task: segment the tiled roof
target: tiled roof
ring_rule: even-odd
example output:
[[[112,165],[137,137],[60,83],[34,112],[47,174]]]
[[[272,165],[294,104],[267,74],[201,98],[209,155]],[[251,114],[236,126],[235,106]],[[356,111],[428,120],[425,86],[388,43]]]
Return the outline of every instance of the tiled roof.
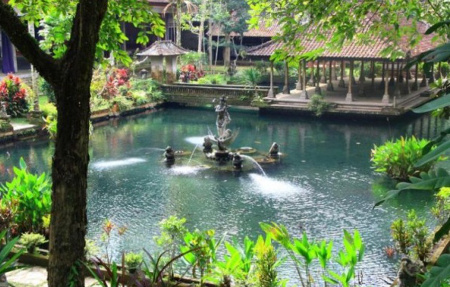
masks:
[[[260,21],[258,29],[251,29],[245,32],[244,33],[244,37],[266,37],[270,38],[274,36],[278,33],[280,32],[280,27],[276,21],[275,21],[271,24],[273,25],[267,26],[264,21]],[[213,36],[224,36],[224,34],[221,29],[219,25],[213,25],[210,32]],[[233,32],[232,31],[231,36],[239,36],[239,34]]]
[[[172,56],[181,55],[186,53],[190,51],[176,45],[171,41],[167,40],[163,40],[165,41],[158,41],[154,42],[151,46],[145,49],[141,52],[137,53],[138,56]]]
[[[147,1],[151,4],[149,5],[155,5],[159,6],[162,5],[166,5],[170,3],[170,1],[168,0],[149,0]]]
[[[320,54],[320,58],[365,59],[382,59],[387,58],[382,55],[382,51],[392,45],[380,37],[373,36],[368,44],[361,44],[354,41],[347,41],[342,47],[340,51],[336,51],[335,49],[326,49]],[[415,47],[411,49],[406,38],[402,39],[399,44],[397,49],[405,54],[409,51],[412,58],[413,57],[425,51],[437,46],[438,45],[432,43],[433,35],[423,35],[423,37]],[[275,42],[273,40],[247,50],[247,55],[250,56],[269,57],[277,50],[292,50],[292,48],[284,46],[282,42]],[[305,36],[300,36],[300,44],[303,48],[302,53],[310,52],[324,47],[324,42],[311,39]],[[427,28],[426,24],[419,22],[417,27],[420,33],[425,32]],[[288,53],[293,56],[295,54]]]

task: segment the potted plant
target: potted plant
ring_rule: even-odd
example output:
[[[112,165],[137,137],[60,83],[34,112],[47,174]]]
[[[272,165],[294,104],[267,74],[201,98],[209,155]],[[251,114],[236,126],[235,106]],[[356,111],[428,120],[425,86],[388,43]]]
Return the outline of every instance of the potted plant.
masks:
[[[24,245],[27,250],[28,253],[33,254],[35,253],[36,249],[36,247],[43,244],[47,242],[47,241],[43,235],[35,233],[25,233],[20,237],[19,244]]]
[[[136,272],[136,271],[142,263],[143,262],[143,258],[142,254],[130,252],[125,255],[125,264],[127,267],[130,273],[132,273]]]

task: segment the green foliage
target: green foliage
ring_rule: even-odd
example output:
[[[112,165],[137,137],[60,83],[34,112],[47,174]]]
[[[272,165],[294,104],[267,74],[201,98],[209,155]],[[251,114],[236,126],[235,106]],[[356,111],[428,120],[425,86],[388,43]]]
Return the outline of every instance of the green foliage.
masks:
[[[52,103],[56,103],[56,99],[54,91],[51,85],[44,79],[40,77],[38,81],[39,90],[39,94],[40,94],[47,97],[49,102]],[[42,110],[42,107],[41,108]]]
[[[276,269],[280,262],[277,258],[277,254],[275,249],[271,242],[270,236],[267,236],[265,240],[262,236],[259,236],[255,245],[254,249],[256,260],[256,270],[257,286],[266,287],[275,287],[281,285],[281,283],[278,278],[278,273]]]
[[[375,204],[375,207],[392,198],[397,196],[399,193],[410,190],[436,191],[443,187],[450,186],[450,175],[444,168],[439,168],[435,171],[431,170],[428,173],[424,172],[420,173],[419,177],[410,177],[410,182],[401,182],[397,184],[394,190],[390,190],[383,199]]]
[[[0,185],[0,193],[2,197],[2,204],[13,206],[17,208],[14,219],[14,223],[18,224],[19,232],[32,231],[40,231],[43,227],[42,217],[50,212],[51,208],[51,182],[45,173],[38,175],[28,172],[26,163],[22,157],[20,160],[19,167],[15,167],[13,168],[15,176],[12,181]]]
[[[47,116],[44,121],[45,121],[45,125],[44,128],[49,134],[50,139],[56,140],[57,128],[57,117],[55,116]]]
[[[124,96],[116,96],[115,98],[114,96],[113,104],[117,104],[119,107],[119,109],[120,111],[124,111],[132,108],[134,104],[134,102],[128,98]]]
[[[324,112],[328,111],[331,107],[330,103],[328,103],[322,95],[318,94],[313,94],[315,95],[311,96],[310,101],[308,104],[308,109],[313,112],[318,117],[320,117]]]
[[[251,69],[246,69],[239,71],[237,75],[235,76],[239,78],[241,83],[252,88],[255,88],[260,82],[262,78],[261,74],[258,70],[254,68],[249,68]]]
[[[25,116],[28,111],[28,102],[34,95],[31,89],[18,77],[12,74],[8,74],[7,76],[3,78],[0,82],[0,102],[3,102],[6,106],[6,110],[7,114],[13,117]]]
[[[414,252],[414,254],[417,258],[423,262],[425,262],[426,255],[430,251],[432,246],[428,228],[426,225],[426,220],[419,220],[414,210],[411,210],[408,214],[408,221],[407,225],[409,230],[411,234],[412,247]]]
[[[19,238],[15,238],[10,241],[4,245],[0,243],[0,277],[9,272],[17,269],[24,268],[24,266],[21,266],[15,265],[16,261],[25,250],[21,249],[17,252],[15,254],[11,255],[11,251],[12,251],[15,245]],[[6,237],[7,230],[4,230],[0,232],[0,242],[4,242],[2,241],[7,238]]]
[[[266,70],[270,67],[269,62],[262,60],[255,62],[254,67],[262,74],[260,75],[265,75],[269,72]]]
[[[143,255],[139,253],[135,253],[129,252],[131,253],[126,253],[124,258],[125,262],[125,264],[128,268],[130,270],[139,268],[139,267],[143,262]]]
[[[57,110],[55,104],[50,102],[40,106],[40,110],[42,111],[44,117],[49,117],[56,118],[57,114]]]
[[[309,240],[304,232],[301,239],[292,238],[284,226],[274,223],[270,224],[264,223],[260,223],[261,228],[274,240],[281,244],[285,249],[291,259],[295,264],[296,270],[302,286],[309,286],[314,279],[310,271],[310,267],[314,260],[318,260],[325,273],[322,278],[327,282],[334,284],[339,284],[343,286],[348,286],[355,275],[355,268],[358,262],[361,262],[365,251],[365,246],[362,242],[359,232],[356,230],[352,236],[348,231],[344,230],[344,236],[343,243],[344,249],[338,252],[338,256],[333,260],[341,266],[342,274],[339,274],[328,268],[328,264],[332,259],[332,249],[333,243],[324,241],[317,243]],[[306,275],[306,283],[301,270],[303,268]]]
[[[216,241],[215,236],[215,231],[211,230],[203,231],[196,230],[193,232],[187,232],[184,237],[185,245],[180,247],[181,252],[186,253],[184,257],[188,263],[192,265],[193,267],[192,273],[194,277],[197,275],[196,272],[198,269],[200,273],[201,285],[204,279],[204,275],[211,272],[212,268],[212,262],[216,261],[217,250],[222,240]],[[192,253],[187,251],[192,250]]]
[[[42,234],[34,233],[23,233],[20,238],[19,243],[19,244],[23,245],[27,249],[28,253],[34,253],[36,248],[37,247],[47,242],[45,238]]]
[[[411,246],[412,242],[411,234],[408,229],[406,223],[402,220],[404,219],[396,219],[391,225],[391,235],[395,242],[396,242],[397,248],[398,250],[404,254],[408,254],[408,251]]]
[[[444,281],[450,278],[450,254],[445,254],[441,255],[436,263],[436,265],[432,267],[428,273],[428,278],[423,282],[422,287],[439,287],[443,286]]]
[[[180,62],[182,66],[190,64],[198,67],[202,65],[206,65],[207,63],[207,54],[205,53],[192,52],[194,51],[190,52],[189,52],[180,56]]]
[[[158,13],[154,12],[147,1],[129,0],[122,1],[114,0],[108,2],[108,9],[100,29],[100,37],[97,47],[96,55],[98,60],[102,60],[105,51],[111,52],[115,60],[127,65],[131,62],[131,58],[122,48],[123,43],[128,40],[121,27],[122,23],[130,23],[140,30],[136,40],[137,44],[145,44],[149,42],[149,35],[153,34],[159,37],[163,37],[165,32],[164,22],[160,17]],[[14,0],[9,2],[10,5],[16,7],[22,16],[23,21],[30,21],[36,23],[40,22],[40,26],[44,28],[39,32],[42,38],[41,47],[45,50],[52,53],[56,58],[61,58],[64,54],[66,50],[66,45],[69,41],[73,18],[76,10],[77,1],[64,1],[56,3],[49,1],[39,1],[39,6],[34,2],[19,0]]]
[[[431,211],[432,213],[438,221],[439,224],[443,225],[448,218],[450,218],[450,187],[442,187],[436,195],[436,203],[434,207],[432,207]]]
[[[223,85],[227,84],[227,78],[225,75],[221,74],[208,74],[203,77],[198,79],[197,82],[199,84],[210,84]],[[194,81],[193,83],[195,83]]]
[[[428,172],[434,164],[436,160],[430,162],[419,167],[415,166],[415,162],[422,157],[424,147],[430,142],[425,139],[418,140],[413,136],[410,138],[405,138],[401,137],[399,140],[393,141],[386,141],[383,145],[379,146],[375,145],[371,155],[372,166],[376,171],[385,173],[391,177],[405,182],[409,177],[418,175],[422,172]]]

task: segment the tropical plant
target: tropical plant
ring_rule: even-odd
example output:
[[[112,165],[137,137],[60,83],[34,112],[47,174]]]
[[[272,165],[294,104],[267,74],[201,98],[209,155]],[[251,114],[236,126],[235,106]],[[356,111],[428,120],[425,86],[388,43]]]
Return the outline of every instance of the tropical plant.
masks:
[[[7,76],[3,78],[0,82],[0,103],[4,103],[6,106],[6,110],[7,114],[13,117],[24,116],[28,111],[28,100],[34,96],[31,89],[24,83],[22,81],[19,77],[12,74],[8,74]]]
[[[232,283],[232,278],[237,285],[246,286],[250,284],[250,273],[252,266],[253,262],[255,242],[251,240],[246,236],[244,239],[244,245],[240,246],[234,238],[233,243],[227,242],[224,243],[227,251],[227,254],[223,256],[223,261],[217,261],[214,263],[215,267],[215,274],[217,274],[222,285],[227,286]]]
[[[215,236],[215,231],[211,230],[203,231],[196,230],[193,232],[187,232],[184,237],[185,245],[180,247],[181,252],[186,253],[184,256],[185,260],[192,266],[192,273],[195,278],[197,274],[197,269],[199,272],[200,284],[203,285],[203,281],[206,274],[211,272],[212,268],[212,263],[216,261],[217,250],[223,239],[216,241]],[[192,253],[187,251],[192,250]]]
[[[52,117],[56,117],[57,115],[57,110],[55,104],[54,104],[50,102],[42,105],[40,105],[40,109],[42,112],[43,116],[47,118],[47,117],[51,116]]]
[[[267,70],[269,66],[269,63],[263,60],[255,62],[255,68],[263,75],[267,74]]]
[[[422,283],[421,287],[440,287],[445,286],[447,285],[442,285],[449,277],[450,279],[450,254],[442,254],[438,259],[436,263],[429,271],[426,278],[428,278]]]
[[[310,270],[310,266],[314,260],[318,260],[325,273],[322,278],[327,282],[334,284],[339,284],[345,287],[349,286],[350,282],[355,276],[355,270],[357,263],[361,261],[364,255],[365,250],[365,246],[362,242],[359,232],[355,229],[353,235],[344,229],[344,237],[343,241],[344,249],[339,251],[337,257],[333,260],[341,266],[342,274],[338,274],[328,267],[328,263],[332,258],[332,249],[333,243],[324,241],[317,243],[310,241],[304,232],[301,239],[291,238],[287,230],[283,225],[279,225],[275,223],[270,224],[264,223],[260,223],[261,228],[274,240],[281,244],[288,254],[294,264],[302,286],[310,286],[313,279]],[[306,273],[305,280],[301,268]]]
[[[113,230],[117,229],[117,233],[120,237],[121,236],[126,232],[127,228],[123,226],[119,227],[116,227],[116,223],[115,225],[110,219],[105,219],[102,228],[103,231],[100,238],[103,243],[104,251],[104,256],[107,260],[107,264],[110,264],[112,261],[112,255],[109,250],[111,238]]]
[[[427,254],[431,250],[432,244],[431,240],[429,237],[430,232],[426,224],[426,220],[419,220],[414,210],[411,210],[408,214],[408,222],[407,224],[411,237],[412,248],[416,257],[425,264]]]
[[[39,94],[47,97],[48,98],[48,102],[52,103],[56,103],[56,100],[54,91],[52,87],[45,79],[41,78],[39,78],[38,82],[39,90]],[[41,109],[42,111],[42,106]]]
[[[45,123],[44,128],[49,134],[50,139],[56,140],[57,126],[57,118],[56,116],[48,115],[44,120]]]
[[[321,116],[324,112],[328,111],[331,107],[330,103],[329,103],[325,100],[323,95],[317,94],[315,94],[311,96],[310,101],[308,104],[308,109],[314,113],[317,117]]]
[[[0,185],[0,192],[3,204],[7,204],[11,206],[17,206],[16,214],[13,221],[18,225],[19,232],[41,231],[43,227],[43,216],[50,213],[51,205],[51,182],[45,173],[38,175],[30,173],[27,169],[27,165],[22,157],[19,162],[19,167],[14,167],[13,169],[15,176],[12,181]]]
[[[38,233],[23,233],[20,238],[19,240],[19,244],[23,245],[26,249],[28,253],[32,254],[35,253],[36,247],[37,247],[45,243],[47,243],[47,241],[43,235]]]
[[[142,254],[129,252],[130,253],[126,253],[124,258],[125,262],[125,264],[128,268],[128,270],[132,273],[137,269],[138,269],[143,262],[143,258]]]
[[[125,287],[126,281],[125,277],[126,273],[125,270],[126,270],[124,261],[124,257],[122,254],[122,263],[120,267],[115,263],[117,262],[108,263],[97,257],[93,259],[91,259],[91,263],[94,265],[95,269],[92,269],[88,264],[84,263],[85,266],[93,277],[96,279],[98,284],[103,287],[118,287],[120,286]],[[106,271],[102,273],[101,268]]]
[[[409,177],[418,175],[422,172],[427,172],[431,169],[438,158],[424,165],[418,166],[414,165],[423,155],[423,148],[428,145],[429,141],[425,139],[417,139],[413,136],[410,138],[401,138],[395,141],[387,141],[382,145],[378,146],[374,145],[374,149],[372,149],[371,155],[372,167],[378,172],[383,172],[393,178],[403,181],[407,181]]]
[[[18,240],[18,237],[11,240],[7,243],[3,245],[3,242],[6,238],[7,230],[0,231],[0,246],[1,244],[0,253],[0,277],[9,272],[17,269],[24,268],[24,266],[15,265],[16,261],[25,250],[20,248],[15,254],[11,254],[11,253],[15,246]]]
[[[436,195],[436,203],[434,207],[432,207],[431,211],[438,221],[440,225],[444,224],[447,219],[450,218],[450,187],[442,187]]]
[[[277,267],[282,263],[277,258],[277,252],[272,244],[270,235],[267,235],[265,240],[262,236],[259,236],[256,242],[254,249],[256,260],[256,270],[257,286],[266,287],[276,287],[284,284],[279,280],[278,276]]]
[[[406,224],[402,218],[395,220],[391,225],[391,235],[395,242],[396,242],[396,246],[398,250],[404,254],[408,254],[408,251],[412,243],[411,233],[409,231]]]

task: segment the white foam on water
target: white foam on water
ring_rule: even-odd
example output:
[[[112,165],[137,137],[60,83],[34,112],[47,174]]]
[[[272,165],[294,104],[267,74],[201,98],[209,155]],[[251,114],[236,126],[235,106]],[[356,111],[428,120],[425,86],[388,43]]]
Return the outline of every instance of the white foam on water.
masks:
[[[125,159],[120,160],[104,161],[99,161],[91,164],[92,167],[96,169],[105,169],[118,167],[123,166],[132,165],[138,163],[146,162],[147,161],[141,158],[127,158]]]
[[[198,173],[200,171],[206,169],[205,167],[189,166],[176,166],[169,169],[167,170],[171,173],[175,175],[194,175]]]
[[[295,185],[289,182],[284,181],[270,178],[262,175],[252,173],[248,175],[252,182],[252,185],[250,185],[249,189],[262,194],[277,197],[284,197],[296,194],[303,193],[307,192],[307,190],[301,186]]]
[[[185,142],[186,141],[192,144],[201,146],[204,142],[204,138],[207,136],[198,136],[194,137],[189,137],[185,138]]]

